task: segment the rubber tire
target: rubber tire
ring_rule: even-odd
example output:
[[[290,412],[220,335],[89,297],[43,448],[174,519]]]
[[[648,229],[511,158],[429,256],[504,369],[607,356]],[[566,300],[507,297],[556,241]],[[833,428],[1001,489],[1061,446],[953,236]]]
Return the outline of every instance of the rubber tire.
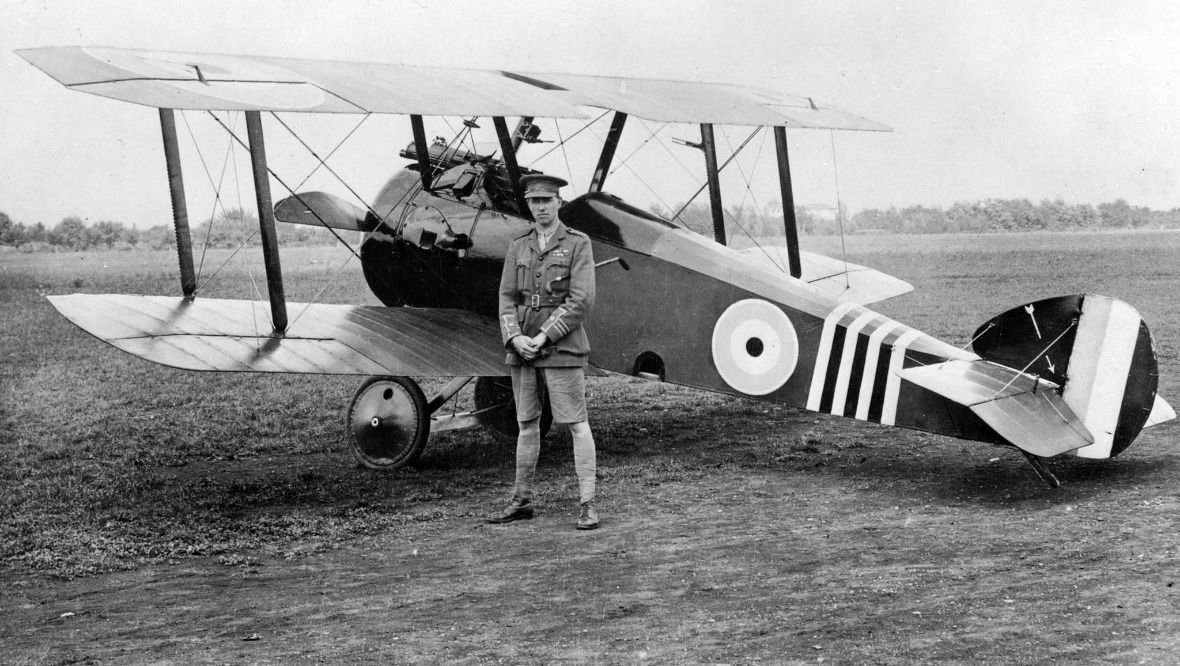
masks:
[[[400,376],[374,376],[365,381],[355,393],[348,409],[345,426],[353,454],[362,465],[371,469],[391,471],[415,463],[426,447],[430,430],[430,418],[424,393],[414,380]],[[375,427],[372,422],[375,417],[380,419],[380,425]]]

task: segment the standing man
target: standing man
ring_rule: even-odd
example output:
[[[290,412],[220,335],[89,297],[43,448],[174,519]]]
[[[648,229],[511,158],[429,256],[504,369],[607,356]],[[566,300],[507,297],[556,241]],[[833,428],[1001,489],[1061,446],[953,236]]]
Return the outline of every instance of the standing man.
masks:
[[[540,421],[544,396],[547,392],[555,422],[570,424],[580,495],[580,510],[576,529],[596,529],[599,523],[595,507],[596,453],[586,409],[584,371],[591,347],[582,324],[593,305],[595,294],[595,272],[590,239],[583,233],[567,228],[557,216],[562,201],[558,190],[569,183],[557,177],[541,174],[524,176],[521,181],[528,207],[536,223],[533,229],[509,243],[499,288],[499,315],[514,394],[519,431],[517,444],[515,486],[511,502],[503,512],[487,519],[491,523],[503,523],[532,518],[533,481],[540,450]]]

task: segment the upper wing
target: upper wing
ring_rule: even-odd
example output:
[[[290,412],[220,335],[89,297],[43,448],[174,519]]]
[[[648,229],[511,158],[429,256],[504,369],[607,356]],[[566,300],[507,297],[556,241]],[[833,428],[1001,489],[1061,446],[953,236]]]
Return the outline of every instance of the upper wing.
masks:
[[[889,131],[888,127],[802,96],[781,94],[762,89],[725,84],[573,75],[425,67],[389,64],[135,50],[95,47],[48,47],[18,50],[17,54],[69,88],[162,109],[263,110],[341,113],[381,113],[439,115],[585,117],[578,105],[611,109],[655,121],[808,128]]]
[[[268,302],[199,298],[189,302],[180,297],[74,294],[48,297],[52,304],[70,321],[102,340],[126,352],[163,365],[190,370],[279,372],[331,374],[434,376],[498,376],[507,374],[497,322],[460,310],[287,303],[291,324],[283,336],[272,335]]]

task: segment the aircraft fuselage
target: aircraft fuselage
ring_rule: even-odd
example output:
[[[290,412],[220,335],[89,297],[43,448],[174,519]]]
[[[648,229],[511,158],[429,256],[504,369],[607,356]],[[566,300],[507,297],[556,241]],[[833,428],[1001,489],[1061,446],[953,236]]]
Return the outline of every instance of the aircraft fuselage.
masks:
[[[865,420],[984,441],[1005,441],[968,409],[918,386],[900,381],[890,369],[937,363],[953,358],[977,358],[863,307],[842,301],[786,274],[750,264],[740,253],[631,206],[611,195],[593,192],[566,203],[559,216],[567,226],[590,235],[598,268],[596,305],[586,328],[592,343],[591,363],[599,368]],[[495,319],[498,309],[498,283],[508,242],[530,229],[530,221],[512,215],[485,210],[420,192],[394,224],[369,233],[362,247],[363,270],[373,292],[385,305],[462,308]],[[473,245],[464,253],[440,246],[437,239],[467,233]]]

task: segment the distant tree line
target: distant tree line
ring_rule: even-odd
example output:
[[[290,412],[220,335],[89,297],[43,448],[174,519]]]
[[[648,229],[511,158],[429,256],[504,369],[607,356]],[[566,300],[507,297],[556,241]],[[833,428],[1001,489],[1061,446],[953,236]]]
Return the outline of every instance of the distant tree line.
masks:
[[[1065,231],[1115,229],[1180,229],[1180,207],[1163,212],[1132,205],[1121,199],[1097,205],[1069,204],[1060,199],[1033,204],[1026,199],[989,199],[976,202],[958,202],[949,208],[918,206],[882,209],[865,209],[849,216],[845,208],[821,210],[803,206],[795,206],[797,226],[803,235],[829,235],[843,233],[983,233],[1033,231]],[[8,215],[0,211],[0,245],[27,251],[60,251],[162,249],[176,247],[173,225],[159,225],[143,230],[108,220],[88,224],[76,216],[66,217],[50,229],[40,222],[30,225],[12,221]],[[233,209],[191,228],[191,238],[195,247],[229,248],[260,244],[256,215],[239,209]],[[747,234],[756,237],[773,237],[783,234],[782,207],[778,200],[761,207],[750,205],[724,207],[728,235]],[[281,245],[321,245],[336,242],[330,230],[306,225],[278,224],[277,232]],[[713,236],[711,209],[707,203],[694,203],[681,210],[677,221],[705,236]],[[667,219],[676,213],[656,204],[650,211]]]
[[[103,221],[88,224],[76,216],[66,217],[50,228],[39,222],[29,225],[13,221],[5,212],[0,212],[0,246],[13,247],[25,252],[154,249],[174,248],[176,244],[175,231],[172,225],[158,225],[145,230],[129,227],[119,222]],[[257,216],[239,209],[230,209],[223,214],[192,227],[189,233],[194,247],[233,248],[243,245],[259,245]],[[334,236],[326,229],[304,225],[278,224],[277,233],[281,245],[321,245],[335,242]]]
[[[946,209],[939,207],[913,206],[902,208],[866,209],[848,216],[846,209],[817,210],[809,207],[795,206],[796,220],[800,233],[807,235],[827,235],[843,233],[985,233],[1031,231],[1076,231],[1110,229],[1180,229],[1180,207],[1163,212],[1132,205],[1121,199],[1095,206],[1087,204],[1069,204],[1060,199],[1034,204],[1026,199],[990,199],[976,202],[959,202]],[[746,233],[755,237],[777,236],[783,234],[782,207],[777,200],[761,208],[750,206],[724,206],[727,234]],[[712,214],[708,203],[693,203],[681,212],[677,221],[704,235],[713,236]],[[651,211],[666,218],[675,213],[657,205]]]
[[[853,231],[877,230],[900,233],[982,233],[1020,231],[1066,231],[1112,229],[1180,229],[1180,209],[1157,211],[1144,207],[1134,206],[1122,199],[1093,206],[1086,204],[1069,204],[1060,199],[1034,204],[1025,199],[1006,200],[990,199],[981,202],[957,203],[947,209],[916,206],[900,209],[892,208],[885,210],[874,209],[861,211],[851,217],[850,226]]]

